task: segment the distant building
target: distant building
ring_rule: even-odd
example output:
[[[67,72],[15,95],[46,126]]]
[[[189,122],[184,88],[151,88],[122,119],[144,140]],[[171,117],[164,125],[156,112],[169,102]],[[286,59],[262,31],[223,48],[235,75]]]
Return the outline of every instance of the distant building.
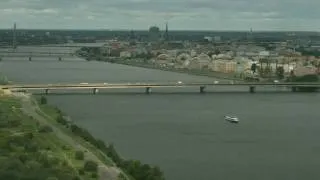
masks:
[[[213,38],[214,42],[220,42],[221,40],[221,36],[216,36]]]
[[[155,26],[153,26],[149,28],[149,40],[152,41],[158,41],[160,37],[160,31],[159,27]]]
[[[298,67],[293,71],[295,76],[302,76],[307,75],[316,74],[318,73],[318,69],[316,67],[312,66],[301,66],[303,67]]]
[[[130,51],[121,51],[120,53],[120,57],[123,58],[131,58],[132,55]]]

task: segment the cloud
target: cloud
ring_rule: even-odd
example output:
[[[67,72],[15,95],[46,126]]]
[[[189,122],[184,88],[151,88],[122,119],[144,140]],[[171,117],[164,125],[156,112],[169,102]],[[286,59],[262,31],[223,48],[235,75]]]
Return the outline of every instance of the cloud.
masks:
[[[320,29],[320,25],[319,21],[320,13],[317,8],[320,4],[320,0],[217,0],[113,0],[32,0],[0,0],[0,28],[7,28],[12,26],[13,22],[17,22],[18,26],[25,28],[73,28],[77,29],[82,28],[86,29],[103,28],[117,29],[121,28],[128,29],[147,29],[151,25],[157,25],[163,27],[165,21],[169,21],[169,27],[172,29],[195,29],[218,30],[247,30],[251,28],[259,30],[316,30]]]

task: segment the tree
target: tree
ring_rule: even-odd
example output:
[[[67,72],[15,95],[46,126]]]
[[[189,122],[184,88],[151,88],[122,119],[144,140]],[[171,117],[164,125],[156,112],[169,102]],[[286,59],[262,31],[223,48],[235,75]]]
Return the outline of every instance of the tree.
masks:
[[[84,158],[84,153],[81,151],[76,151],[75,154],[75,159],[78,160],[83,160]]]
[[[40,100],[40,104],[45,105],[43,104],[47,104],[47,100],[45,96],[41,96]]]
[[[93,172],[97,172],[98,168],[98,164],[95,162],[91,160],[89,160],[85,162],[84,166],[84,170],[86,171]]]
[[[281,79],[285,78],[284,77],[284,69],[281,65],[280,67],[277,67],[276,73],[278,78]]]
[[[251,70],[254,74],[256,72],[257,66],[254,62],[251,66]]]

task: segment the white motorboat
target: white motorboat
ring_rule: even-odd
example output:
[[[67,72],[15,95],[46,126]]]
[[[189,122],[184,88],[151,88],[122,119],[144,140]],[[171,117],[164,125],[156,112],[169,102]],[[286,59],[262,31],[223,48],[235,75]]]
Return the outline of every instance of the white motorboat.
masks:
[[[237,117],[233,116],[224,116],[224,118],[225,120],[230,122],[233,123],[239,123],[239,119]]]

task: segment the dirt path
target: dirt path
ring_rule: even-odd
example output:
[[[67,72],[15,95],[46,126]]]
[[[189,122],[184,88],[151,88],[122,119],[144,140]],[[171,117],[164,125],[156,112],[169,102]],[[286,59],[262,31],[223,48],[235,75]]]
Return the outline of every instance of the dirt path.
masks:
[[[117,180],[118,175],[121,171],[118,168],[114,167],[109,167],[104,164],[98,157],[91,152],[87,148],[83,146],[71,137],[63,132],[63,131],[49,120],[50,116],[43,117],[36,112],[40,112],[45,115],[45,113],[41,111],[41,110],[37,104],[37,102],[33,103],[33,102],[29,95],[21,93],[17,93],[13,95],[20,97],[22,101],[22,111],[26,114],[33,117],[37,120],[43,124],[48,125],[49,125],[53,128],[53,132],[55,133],[57,137],[64,141],[77,150],[81,150],[81,151],[85,152],[85,159],[88,160],[92,160],[98,163],[98,167],[99,177],[100,180]]]

